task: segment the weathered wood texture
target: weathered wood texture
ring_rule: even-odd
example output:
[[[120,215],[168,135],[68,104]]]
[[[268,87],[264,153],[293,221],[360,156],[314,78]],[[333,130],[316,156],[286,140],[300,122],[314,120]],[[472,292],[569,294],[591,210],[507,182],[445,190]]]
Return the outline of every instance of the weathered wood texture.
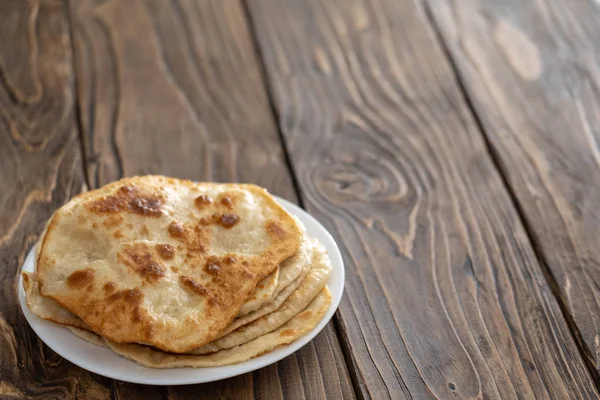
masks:
[[[407,0],[329,0],[302,2],[291,0],[249,0],[250,11],[263,55],[279,120],[307,209],[325,223],[342,245],[347,267],[346,294],[340,309],[340,321],[355,368],[355,378],[365,397],[514,398],[598,398],[598,393],[539,264],[515,208],[488,153],[482,137],[420,3]]]
[[[522,210],[542,259],[556,281],[560,299],[575,323],[588,358],[597,370],[600,365],[600,247],[598,241],[600,229],[600,24],[600,9],[597,2],[561,0],[530,2],[511,0],[496,2],[472,0],[458,2],[430,0],[431,11],[458,69],[505,175]]]
[[[239,1],[117,1],[84,0],[71,2],[78,98],[89,180],[93,188],[118,178],[137,174],[158,173],[197,180],[240,181],[256,183],[283,197],[296,201],[290,174],[286,167],[281,144],[265,90],[244,11]],[[354,394],[337,337],[331,324],[313,342],[294,355],[273,366],[221,382],[197,386],[167,388],[169,398],[189,398],[199,396],[203,398],[255,398],[272,399],[284,396],[291,398],[353,398]],[[118,387],[121,398],[131,398],[122,393],[134,394],[135,390],[125,385]]]
[[[83,175],[74,112],[73,76],[68,24],[64,6],[58,1],[0,1],[0,240],[0,398],[64,398],[76,396],[92,399],[109,397],[111,381],[91,374],[60,358],[46,347],[28,326],[20,310],[17,295],[17,283],[19,268],[52,212],[83,187]]]

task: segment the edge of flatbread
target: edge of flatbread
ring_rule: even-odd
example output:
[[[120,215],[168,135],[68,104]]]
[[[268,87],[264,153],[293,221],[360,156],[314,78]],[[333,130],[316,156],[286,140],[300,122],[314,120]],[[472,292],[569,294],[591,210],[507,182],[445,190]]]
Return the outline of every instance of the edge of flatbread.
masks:
[[[37,278],[35,273],[26,272],[22,272],[23,286],[26,296],[26,302],[27,306],[31,312],[41,318],[58,324],[77,328],[85,330],[91,329],[79,318],[63,307],[52,299],[41,296],[39,289]]]
[[[238,312],[237,316],[245,315],[257,309],[261,306],[274,298],[275,290],[277,289],[280,273],[280,265],[273,272],[261,280],[256,286],[254,291],[242,306]]]
[[[242,326],[247,324],[257,319],[274,311],[281,306],[286,299],[296,290],[310,271],[314,257],[316,257],[318,252],[326,252],[323,246],[316,240],[316,245],[312,250],[310,261],[305,264],[299,272],[299,276],[295,279],[275,296],[273,300],[265,304],[257,310],[235,319],[214,339],[218,339],[237,329]]]
[[[330,274],[332,270],[332,266],[327,253],[318,252],[313,262],[313,266],[308,274],[303,280],[297,289],[274,311],[238,328],[224,336],[191,351],[187,354],[204,354],[216,352],[225,349],[232,348],[247,342],[274,330],[282,325],[306,308],[311,301],[316,297],[325,286]]]
[[[240,363],[269,352],[277,347],[291,343],[311,331],[323,318],[331,302],[331,294],[326,286],[304,310],[279,328],[242,345],[229,349],[206,355],[197,355],[175,354],[155,350],[150,347],[136,344],[120,344],[105,340],[106,345],[117,354],[134,361],[145,367],[154,368],[215,367]],[[95,338],[91,338],[88,334],[80,335],[81,332],[73,331],[77,336],[94,344],[99,343]]]
[[[310,255],[305,263],[307,266],[296,279],[277,295],[275,299],[253,312],[242,317],[236,318],[221,334],[219,338],[204,345],[188,351],[187,354],[205,354],[214,352],[246,342],[277,327],[286,321],[298,311],[305,307],[323,287],[332,269],[331,262],[323,245],[313,238],[307,238],[305,242],[310,244],[307,248]],[[92,329],[79,318],[51,299],[41,296],[37,283],[36,273],[22,272],[23,278],[23,284],[26,294],[27,305],[32,312],[42,318],[68,327],[72,327],[92,333]],[[281,313],[283,318],[274,314],[282,308]],[[269,328],[262,326],[263,322],[268,323]]]
[[[319,243],[317,239],[309,237],[306,233],[306,229],[303,223],[297,217],[292,215],[292,217],[302,232],[302,239],[299,247],[296,253],[281,263],[277,270],[277,283],[271,287],[266,286],[265,290],[255,291],[255,293],[242,307],[235,318],[241,317],[258,309],[265,304],[273,300],[283,289],[289,285],[307,269],[309,268],[313,250],[315,246]],[[263,281],[267,280],[270,277],[265,277]],[[259,282],[258,287],[261,283]]]

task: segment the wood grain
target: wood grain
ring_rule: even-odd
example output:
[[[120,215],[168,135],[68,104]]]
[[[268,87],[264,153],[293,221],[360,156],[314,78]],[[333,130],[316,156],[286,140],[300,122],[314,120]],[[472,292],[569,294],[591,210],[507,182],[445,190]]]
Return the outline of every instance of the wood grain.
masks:
[[[541,257],[557,283],[557,292],[569,316],[574,322],[585,353],[594,369],[600,368],[600,249],[597,238],[600,220],[600,110],[600,27],[598,23],[600,12],[597,2],[557,0],[528,3],[512,0],[499,3],[471,0],[460,2],[432,0],[429,5],[481,120],[486,134],[520,206]]]
[[[111,397],[111,381],[91,374],[62,359],[46,347],[29,327],[20,310],[17,295],[17,284],[20,266],[53,211],[81,189],[84,183],[74,112],[73,74],[68,25],[64,5],[58,1],[0,1],[0,103],[0,287],[0,398],[79,398],[94,399]]]
[[[86,156],[88,179],[93,188],[123,176],[156,173],[197,180],[240,181],[256,183],[285,198],[296,201],[290,174],[286,168],[281,145],[265,91],[243,8],[239,1],[116,1],[71,1],[77,81],[77,92]],[[354,394],[335,332],[331,324],[314,341],[295,354],[270,367],[217,383],[184,387],[170,387],[165,394],[158,387],[152,395],[166,395],[170,398],[274,398],[353,398]],[[119,384],[120,398],[131,398],[137,390]],[[136,398],[148,398],[147,393]]]
[[[274,0],[249,0],[250,10],[268,73],[272,96],[306,208],[326,224],[342,246],[348,275],[339,321],[361,395],[372,398],[598,398],[598,393],[539,264],[517,212],[488,153],[483,138],[420,3],[407,0],[326,0],[306,2]]]

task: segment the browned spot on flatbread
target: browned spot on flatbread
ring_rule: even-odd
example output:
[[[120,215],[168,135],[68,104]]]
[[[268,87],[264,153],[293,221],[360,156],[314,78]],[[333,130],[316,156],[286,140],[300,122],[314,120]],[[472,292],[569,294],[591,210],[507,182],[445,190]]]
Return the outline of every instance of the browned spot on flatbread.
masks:
[[[239,216],[233,213],[226,213],[222,214],[215,212],[209,217],[204,217],[199,220],[199,224],[204,226],[212,224],[219,224],[226,228],[231,228],[239,222],[240,218]]]
[[[191,257],[195,257],[193,253],[202,253],[206,251],[206,245],[209,240],[209,233],[204,229],[202,225],[196,225],[193,230],[191,229],[186,232],[185,238],[187,254]]]
[[[130,207],[131,210],[136,213],[146,215],[157,216],[161,214],[161,210],[160,208],[162,204],[159,200],[151,198],[136,198],[132,200]]]
[[[206,263],[205,268],[206,271],[211,274],[216,274],[221,270],[221,266],[219,264],[217,260],[213,260],[209,259]]]
[[[240,218],[238,215],[231,213],[225,213],[227,214],[223,214],[220,218],[220,225],[226,228],[230,228],[237,224],[238,223]]]
[[[274,221],[271,221],[267,222],[267,231],[272,237],[276,237],[277,239],[281,239],[285,238],[286,234],[285,230],[278,224]]]
[[[108,302],[115,302],[121,300],[128,304],[134,305],[139,305],[143,297],[143,293],[137,288],[132,289],[127,289],[121,290],[116,292],[108,298]]]
[[[236,203],[236,202],[240,201],[243,196],[240,192],[232,191],[221,192],[218,199],[218,204],[223,207],[229,210],[233,209]]]
[[[73,288],[80,289],[87,286],[93,282],[94,276],[94,270],[88,268],[76,271],[70,274],[66,281],[69,286]]]
[[[173,246],[168,244],[157,244],[156,247],[157,251],[161,258],[165,260],[169,260],[173,258],[175,254],[175,250]]]
[[[160,216],[162,212],[163,199],[155,195],[142,192],[135,186],[126,185],[119,188],[114,195],[105,196],[99,199],[88,202],[85,205],[91,210],[100,213],[106,213],[129,212],[152,217]]]
[[[188,248],[189,251],[194,252],[205,252],[206,250],[203,244],[198,242],[199,241],[194,241],[196,242],[192,242]]]
[[[106,294],[113,293],[116,288],[116,284],[113,282],[107,282],[103,287],[104,290]]]
[[[138,322],[142,321],[142,311],[140,306],[138,305],[133,308],[132,317],[132,322]]]
[[[124,314],[129,316],[131,323],[135,325],[140,329],[147,330],[149,326],[152,326],[151,321],[147,321],[148,315],[146,311],[142,309],[141,304],[144,296],[139,288],[135,288],[131,289],[126,289],[118,291],[107,297],[107,306],[104,312]]]
[[[142,261],[138,271],[140,275],[150,281],[156,280],[163,276],[164,276],[164,270],[158,263],[151,261]]]
[[[233,204],[231,197],[227,196],[225,196],[221,198],[220,203],[229,209],[231,209]]]
[[[299,313],[297,317],[300,319],[305,321],[310,319],[313,315],[313,312],[311,311],[304,311],[300,313]]]
[[[119,231],[117,228],[117,230],[113,232],[113,237],[119,239],[123,237],[123,234],[120,229]]]
[[[211,307],[216,307],[221,306],[221,304],[220,300],[217,295],[211,294],[210,294],[208,298],[208,305]]]
[[[224,262],[227,264],[232,264],[236,262],[236,258],[230,255],[229,255],[224,258]]]
[[[173,237],[180,238],[184,237],[185,232],[184,227],[182,224],[176,221],[172,221],[169,226],[168,229],[169,232]]]
[[[283,330],[280,334],[281,337],[290,337],[295,335],[296,334],[296,330],[292,329],[285,329],[287,330]]]
[[[209,217],[203,217],[199,220],[199,224],[204,226],[209,225],[215,223],[219,223],[221,217],[221,213],[215,212]]]
[[[205,296],[208,294],[208,290],[204,286],[197,282],[192,278],[185,276],[181,275],[179,278],[180,282],[183,286],[196,294],[201,296]]]
[[[213,201],[211,197],[207,195],[201,195],[197,197],[194,202],[196,207],[200,209],[202,209],[206,206],[212,203]]]
[[[143,278],[150,283],[154,282],[161,278],[165,275],[165,268],[155,260],[151,251],[148,245],[140,243],[136,243],[128,246],[118,254],[118,258],[122,263],[131,268]]]
[[[120,215],[111,215],[102,222],[104,226],[109,228],[117,226],[123,221],[123,217]]]

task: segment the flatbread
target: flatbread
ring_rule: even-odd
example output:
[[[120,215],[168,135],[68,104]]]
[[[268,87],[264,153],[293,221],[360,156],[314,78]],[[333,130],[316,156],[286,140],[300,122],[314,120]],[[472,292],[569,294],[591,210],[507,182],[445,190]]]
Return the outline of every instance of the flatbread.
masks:
[[[120,344],[105,340],[106,345],[117,354],[132,360],[145,367],[154,368],[213,367],[240,363],[270,351],[277,347],[290,343],[311,331],[323,318],[331,302],[331,295],[328,289],[324,288],[304,310],[279,328],[240,346],[206,355],[173,354],[155,350],[147,346],[135,344]],[[83,334],[82,339],[98,343],[100,337],[90,339],[88,334]]]
[[[298,250],[294,255],[283,261],[275,272],[277,275],[273,277],[274,272],[269,276],[263,279],[257,286],[257,288],[251,298],[246,301],[238,313],[237,317],[243,316],[257,309],[274,299],[284,288],[288,286],[297,278],[309,270],[313,248],[319,244],[316,239],[308,237],[304,232],[304,225],[295,217],[293,217],[303,232],[303,236],[302,241]]]
[[[238,313],[239,316],[245,315],[255,310],[268,301],[272,300],[279,282],[280,269],[278,266],[277,269],[259,282],[256,287],[250,298],[243,304]]]
[[[302,232],[290,215],[263,189],[253,185],[198,183],[156,176],[146,176],[125,179],[77,196],[55,213],[48,226],[39,254],[37,272],[41,295],[52,299],[83,320],[96,333],[115,342],[144,343],[169,352],[185,352],[211,341],[233,320],[260,280],[273,272],[282,261],[296,253],[300,244]]]
[[[105,341],[102,337],[95,334],[86,330],[81,329],[70,326],[66,327],[78,337],[88,342],[101,347],[108,347]]]
[[[326,255],[326,249],[315,239],[311,239],[312,245],[309,252],[310,258],[306,258],[309,260],[300,271],[301,275],[297,277],[294,281],[283,289],[274,299],[257,310],[241,317],[237,318],[233,321],[218,335],[216,339],[220,338],[244,325],[245,325],[274,311],[280,307],[283,303],[300,285],[310,270],[315,260],[324,255]]]
[[[70,312],[52,299],[46,298],[40,295],[36,273],[23,272],[23,285],[26,295],[26,302],[30,311],[42,318],[56,323],[81,329],[91,330],[81,319]]]
[[[293,282],[285,287],[274,299],[257,310],[242,317],[237,318],[220,333],[216,340],[189,351],[190,354],[204,354],[220,350],[223,347],[213,343],[219,339],[279,309],[294,292],[303,284],[312,268],[322,269],[325,262],[325,269],[330,269],[330,262],[325,249],[316,239],[305,237],[300,249],[297,254],[282,263],[282,271],[296,269],[300,274]],[[37,277],[36,273],[23,272],[23,285],[26,293],[27,305],[32,312],[42,318],[63,325],[77,328],[88,331],[93,331],[82,320],[51,299],[41,296],[37,282]]]
[[[280,265],[280,272],[277,286],[273,298],[300,276],[306,273],[311,267],[312,259],[314,250],[320,246],[319,252],[325,252],[319,241],[304,234],[299,249],[295,254],[284,261]]]
[[[27,304],[32,312],[42,318],[59,324],[76,327],[90,331],[92,330],[82,320],[51,299],[40,295],[37,280],[37,276],[35,273],[23,272],[24,281],[23,285],[27,296]],[[274,299],[279,292],[282,285],[279,280],[280,272],[280,267],[259,282],[255,291],[251,296],[244,304],[237,316],[243,316],[255,310],[264,304]],[[310,260],[306,252],[299,250],[299,253],[285,260],[282,264],[284,268],[283,282],[287,282],[291,276],[296,276],[296,273],[300,273],[307,272],[310,265]],[[37,258],[43,237],[43,233],[39,240],[35,246],[35,258]],[[309,241],[307,238],[302,241],[300,248],[306,248]]]
[[[276,329],[291,319],[305,309],[308,305],[319,293],[325,286],[332,269],[332,265],[326,253],[318,253],[313,262],[313,267],[297,289],[274,311],[252,322],[242,326],[219,339],[193,350],[188,354],[204,354],[216,352],[224,349],[228,349],[243,344],[268,333]]]

